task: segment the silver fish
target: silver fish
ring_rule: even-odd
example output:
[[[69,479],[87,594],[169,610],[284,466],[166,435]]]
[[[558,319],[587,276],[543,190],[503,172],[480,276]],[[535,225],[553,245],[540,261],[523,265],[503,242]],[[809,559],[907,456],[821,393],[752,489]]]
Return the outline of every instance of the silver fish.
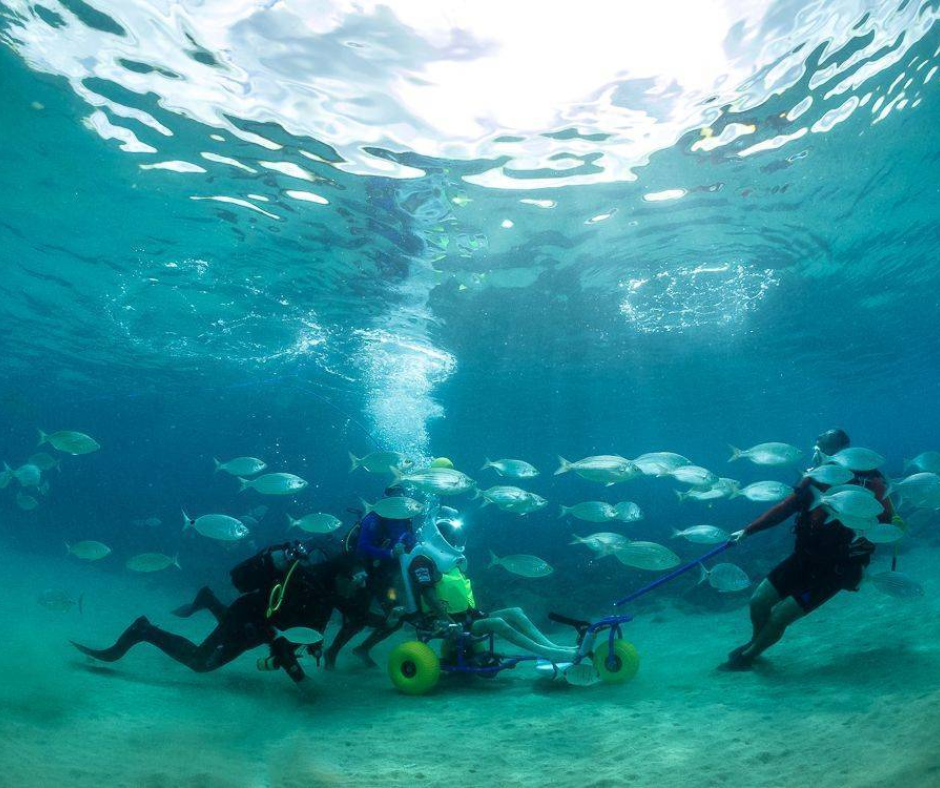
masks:
[[[448,468],[430,468],[407,472],[403,472],[399,469],[393,467],[392,471],[396,483],[408,483],[427,493],[442,496],[449,496],[462,494],[470,491],[476,486],[476,482],[462,472]]]
[[[205,537],[221,541],[238,541],[249,534],[248,528],[238,519],[226,515],[218,514],[203,515],[197,518],[192,518],[183,510],[184,530],[192,528]]]
[[[213,458],[215,473],[222,471],[234,476],[241,476],[245,477],[252,476],[261,472],[267,468],[267,464],[262,460],[251,457],[238,457],[222,463],[218,458]]]
[[[671,471],[668,475],[680,482],[697,487],[711,487],[718,483],[719,477],[712,472],[702,467],[693,465],[681,466]]]
[[[881,523],[879,522],[864,530],[863,537],[870,542],[877,544],[888,544],[896,542],[904,537],[905,531],[901,528],[891,523]]]
[[[914,459],[904,459],[904,470],[906,471],[912,467],[920,471],[940,474],[940,452],[934,451],[927,451],[917,455]]]
[[[125,567],[131,571],[142,573],[148,573],[160,571],[173,566],[179,569],[181,568],[178,560],[178,556],[171,557],[160,553],[144,553],[133,556],[125,562]]]
[[[520,479],[533,478],[539,475],[539,471],[532,465],[524,460],[504,459],[493,461],[487,458],[481,470],[492,468],[501,476]]]
[[[616,519],[626,523],[635,522],[643,519],[644,515],[639,505],[630,501],[623,501],[613,505],[616,512]]]
[[[689,459],[677,454],[669,452],[654,452],[641,455],[632,461],[645,476],[664,476],[679,467],[692,464]]]
[[[401,469],[407,469],[413,466],[413,462],[400,453],[388,451],[376,451],[362,457],[358,457],[349,451],[350,465],[349,473],[361,468],[373,474],[388,474],[392,472],[392,468],[397,467]]]
[[[29,458],[28,463],[36,466],[43,472],[54,469],[59,470],[62,462],[45,452],[38,452]]]
[[[918,508],[940,509],[940,476],[930,472],[922,472],[914,474],[903,479],[893,481],[889,487],[888,494],[895,497],[907,505]]]
[[[751,581],[745,572],[739,567],[730,563],[720,563],[708,570],[704,565],[700,565],[701,574],[699,584],[706,581],[714,588],[721,593],[732,593],[746,589],[751,585]]]
[[[617,511],[614,506],[608,503],[597,501],[590,501],[576,504],[569,507],[562,505],[560,508],[560,513],[559,517],[563,518],[569,514],[580,520],[597,523],[607,522],[613,519],[617,518]]]
[[[830,490],[823,493],[815,488],[810,488],[813,498],[810,506],[811,510],[822,506],[839,515],[845,515],[856,518],[867,518],[880,516],[884,510],[883,504],[876,499],[869,491],[857,486],[851,486],[855,489],[845,489],[834,493]]]
[[[295,475],[287,473],[270,473],[251,480],[241,477],[237,477],[241,485],[239,492],[251,489],[266,495],[291,495],[300,492],[308,486],[307,481]]]
[[[884,571],[867,576],[868,578],[879,591],[893,597],[907,599],[925,596],[925,589],[920,583],[903,572],[897,571]]]
[[[809,470],[803,474],[803,478],[808,478],[818,483],[830,486],[846,484],[854,478],[855,474],[850,469],[838,464],[832,463],[818,466]]]
[[[616,550],[614,554],[620,562],[627,566],[652,571],[664,570],[677,566],[680,562],[679,557],[665,546],[655,543],[643,541],[634,541],[626,544]]]
[[[863,472],[875,470],[885,463],[885,458],[879,454],[869,449],[857,447],[850,447],[842,450],[831,456],[822,455],[823,461],[837,463],[855,472]]]
[[[86,540],[78,542],[74,544],[65,543],[67,553],[85,561],[98,561],[108,556],[113,551],[106,545],[97,541]]]
[[[487,506],[491,503],[501,507],[525,500],[529,493],[518,487],[506,485],[497,485],[484,490],[477,490],[477,497],[481,497],[484,499],[483,506]]]
[[[338,528],[342,525],[342,521],[331,514],[325,513],[313,513],[297,519],[292,518],[288,515],[289,528],[299,528],[305,532],[323,534],[330,533]]]
[[[27,495],[21,491],[18,491],[16,498],[16,503],[19,508],[25,511],[32,511],[38,507],[38,501],[31,496]]]
[[[402,496],[382,498],[373,505],[362,499],[361,504],[366,514],[374,512],[384,519],[400,520],[412,519],[424,512],[424,504],[414,499]]]
[[[682,538],[690,542],[700,544],[717,544],[726,542],[729,538],[728,532],[715,526],[709,525],[695,525],[682,530],[673,529],[673,538]]]
[[[81,455],[91,453],[99,449],[100,445],[91,437],[83,433],[71,431],[59,431],[51,434],[47,434],[39,429],[39,445],[50,444],[57,450],[74,455]]]
[[[278,633],[291,643],[302,645],[314,645],[323,641],[323,634],[314,629],[308,627],[299,626],[293,627],[286,630],[278,630]]]
[[[803,453],[800,449],[789,444],[777,442],[769,442],[756,445],[746,450],[741,450],[731,446],[732,454],[728,462],[736,461],[741,458],[747,459],[755,464],[767,466],[779,466],[792,464],[798,461]]]
[[[774,502],[782,500],[786,498],[793,493],[793,488],[789,485],[780,482],[772,481],[764,481],[754,483],[734,492],[730,497],[732,498],[743,497],[755,502]]]
[[[573,541],[569,544],[574,545],[583,544],[595,553],[600,557],[611,555],[618,549],[626,545],[629,541],[626,537],[620,534],[608,532],[599,532],[585,537],[581,537],[577,535],[573,535]]]
[[[634,463],[618,455],[598,455],[581,459],[575,462],[571,462],[559,456],[559,468],[554,472],[556,476],[572,471],[586,479],[610,485],[628,480],[641,475],[641,471]]]
[[[40,593],[37,599],[37,603],[46,609],[58,612],[67,612],[77,605],[80,613],[83,613],[83,608],[84,594],[80,594],[77,601],[64,591],[56,589],[47,589]]]
[[[549,503],[546,499],[536,494],[530,492],[526,492],[525,496],[519,499],[504,504],[499,507],[502,510],[523,516],[544,508]]]
[[[41,479],[41,471],[38,466],[27,463],[13,471],[13,475],[22,487],[39,487]]]
[[[537,556],[521,554],[499,557],[490,549],[490,561],[488,568],[499,566],[511,573],[522,577],[531,579],[545,577],[551,574],[555,570],[546,562]]]

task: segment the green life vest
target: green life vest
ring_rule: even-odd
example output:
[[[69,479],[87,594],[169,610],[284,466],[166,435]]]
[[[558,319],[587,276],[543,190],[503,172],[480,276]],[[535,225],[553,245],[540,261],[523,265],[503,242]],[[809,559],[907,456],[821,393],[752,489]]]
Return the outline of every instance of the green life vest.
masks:
[[[475,608],[475,601],[471,583],[469,579],[457,566],[443,574],[441,578],[434,586],[434,591],[448,614],[459,614]],[[426,603],[422,602],[423,612],[429,612]]]

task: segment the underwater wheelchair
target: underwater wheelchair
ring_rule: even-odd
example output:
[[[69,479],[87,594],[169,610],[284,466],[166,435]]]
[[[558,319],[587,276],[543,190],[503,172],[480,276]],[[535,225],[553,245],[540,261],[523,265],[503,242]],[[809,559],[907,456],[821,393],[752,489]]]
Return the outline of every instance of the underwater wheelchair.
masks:
[[[445,674],[468,675],[490,678],[505,670],[512,669],[523,663],[534,663],[537,673],[542,676],[580,686],[601,682],[611,684],[625,683],[635,676],[639,667],[639,656],[635,647],[622,638],[620,626],[633,616],[619,616],[592,623],[576,621],[555,615],[550,617],[556,622],[575,626],[578,631],[578,652],[573,662],[557,664],[532,654],[506,655],[496,651],[494,634],[474,635],[470,629],[472,622],[441,625],[429,615],[415,591],[409,571],[412,563],[420,557],[429,558],[444,577],[467,562],[462,549],[451,545],[439,532],[436,517],[429,517],[419,529],[417,545],[409,552],[400,556],[404,609],[402,620],[413,627],[416,638],[397,645],[388,656],[388,674],[394,686],[403,694],[423,695],[432,691]],[[441,641],[437,653],[430,644],[436,640]]]

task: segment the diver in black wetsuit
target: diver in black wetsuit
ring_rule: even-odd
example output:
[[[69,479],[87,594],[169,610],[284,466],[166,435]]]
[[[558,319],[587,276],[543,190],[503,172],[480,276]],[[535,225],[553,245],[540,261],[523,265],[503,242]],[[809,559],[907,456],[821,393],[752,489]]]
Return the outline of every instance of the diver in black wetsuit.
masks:
[[[200,645],[153,625],[146,617],[139,617],[110,648],[94,649],[72,642],[82,653],[106,662],[116,661],[137,643],[149,643],[196,672],[207,672],[220,668],[248,650],[266,644],[271,648],[271,658],[264,661],[268,667],[283,668],[295,682],[301,683],[306,676],[298,661],[298,653],[303,647],[291,642],[278,632],[302,626],[323,633],[335,607],[342,609],[358,596],[355,591],[365,580],[355,561],[347,556],[338,543],[306,541],[293,542],[265,549],[232,570],[232,580],[236,587],[245,592],[227,607],[206,586],[198,592],[193,602],[174,611],[177,616],[187,617],[200,610],[207,610],[217,619],[217,626]],[[319,655],[318,645],[306,647],[312,654]]]

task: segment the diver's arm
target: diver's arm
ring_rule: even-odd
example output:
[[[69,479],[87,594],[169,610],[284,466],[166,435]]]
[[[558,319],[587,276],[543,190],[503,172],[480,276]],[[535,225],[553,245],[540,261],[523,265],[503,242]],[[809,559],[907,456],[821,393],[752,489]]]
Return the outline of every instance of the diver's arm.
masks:
[[[782,523],[800,511],[804,506],[808,492],[808,484],[804,482],[797,487],[792,494],[771,508],[736,534],[738,538],[734,541],[739,541],[754,534],[774,527]]]
[[[378,518],[368,515],[362,521],[360,527],[360,531],[357,543],[357,551],[359,555],[368,559],[381,560],[389,560],[393,557],[391,550],[380,547],[377,531],[377,527],[379,523]]]

